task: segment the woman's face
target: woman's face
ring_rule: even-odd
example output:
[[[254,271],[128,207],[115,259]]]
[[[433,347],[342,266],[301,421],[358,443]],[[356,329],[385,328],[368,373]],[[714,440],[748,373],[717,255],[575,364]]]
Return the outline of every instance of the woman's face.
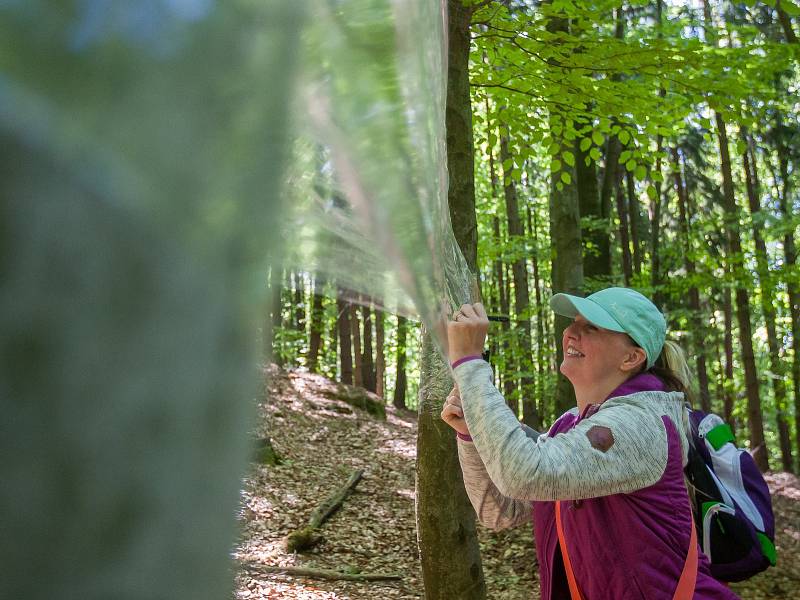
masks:
[[[615,332],[597,327],[579,314],[563,333],[563,343],[564,357],[560,370],[574,386],[597,384],[611,377],[617,377],[622,373],[621,367],[636,346],[625,333]]]

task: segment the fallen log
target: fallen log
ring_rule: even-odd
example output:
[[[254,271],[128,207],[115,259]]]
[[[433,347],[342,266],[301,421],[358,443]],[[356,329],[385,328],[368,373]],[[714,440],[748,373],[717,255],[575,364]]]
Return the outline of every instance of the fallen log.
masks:
[[[277,574],[331,580],[366,581],[383,581],[400,580],[402,575],[393,573],[349,573],[324,569],[318,569],[302,567],[292,567],[288,566],[284,567],[263,565],[249,561],[241,563],[243,568],[270,574]]]
[[[324,539],[315,533],[323,523],[339,509],[345,500],[352,492],[363,476],[363,470],[356,470],[350,476],[346,484],[329,497],[312,512],[308,525],[289,534],[285,541],[287,552],[301,552],[315,546]]]

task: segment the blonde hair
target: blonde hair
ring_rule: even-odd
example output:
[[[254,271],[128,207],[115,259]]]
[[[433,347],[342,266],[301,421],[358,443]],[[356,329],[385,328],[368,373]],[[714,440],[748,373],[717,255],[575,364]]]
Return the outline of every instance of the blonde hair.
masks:
[[[662,350],[654,365],[648,371],[660,378],[670,390],[682,392],[686,400],[690,405],[694,404],[695,397],[692,384],[692,372],[688,364],[686,354],[679,344],[670,340],[665,340]]]

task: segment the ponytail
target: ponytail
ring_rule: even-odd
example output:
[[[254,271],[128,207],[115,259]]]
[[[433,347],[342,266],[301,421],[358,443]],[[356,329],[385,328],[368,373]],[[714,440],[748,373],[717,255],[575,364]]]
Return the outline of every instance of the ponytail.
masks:
[[[685,353],[677,343],[667,340],[664,344],[661,352],[654,364],[648,371],[663,381],[668,391],[678,391],[683,393],[685,399],[690,405],[694,404],[694,395],[692,387],[692,373],[688,365]]]

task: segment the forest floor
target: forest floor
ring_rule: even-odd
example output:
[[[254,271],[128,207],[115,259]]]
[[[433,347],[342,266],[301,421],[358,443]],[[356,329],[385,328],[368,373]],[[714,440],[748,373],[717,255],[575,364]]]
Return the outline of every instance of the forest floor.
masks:
[[[334,581],[259,572],[256,567],[243,567],[237,575],[236,600],[285,599],[409,599],[422,597],[421,573],[418,559],[414,510],[414,473],[416,430],[416,414],[387,407],[387,420],[380,420],[335,398],[339,386],[320,376],[269,367],[268,400],[259,402],[260,421],[256,433],[260,436],[269,431],[274,446],[284,461],[275,467],[254,464],[244,484],[240,514],[241,536],[234,556],[244,564],[303,567],[357,573],[401,573],[401,581],[374,582]],[[743,600],[800,598],[800,480],[787,473],[767,474],[776,513],[778,565],[744,583],[732,586]],[[539,597],[536,556],[530,526],[496,533],[478,526],[488,599],[527,600]],[[286,535],[306,524],[313,509],[344,483],[355,469],[363,469],[364,477],[337,513],[320,528],[325,541],[304,554],[287,553],[283,543]]]

